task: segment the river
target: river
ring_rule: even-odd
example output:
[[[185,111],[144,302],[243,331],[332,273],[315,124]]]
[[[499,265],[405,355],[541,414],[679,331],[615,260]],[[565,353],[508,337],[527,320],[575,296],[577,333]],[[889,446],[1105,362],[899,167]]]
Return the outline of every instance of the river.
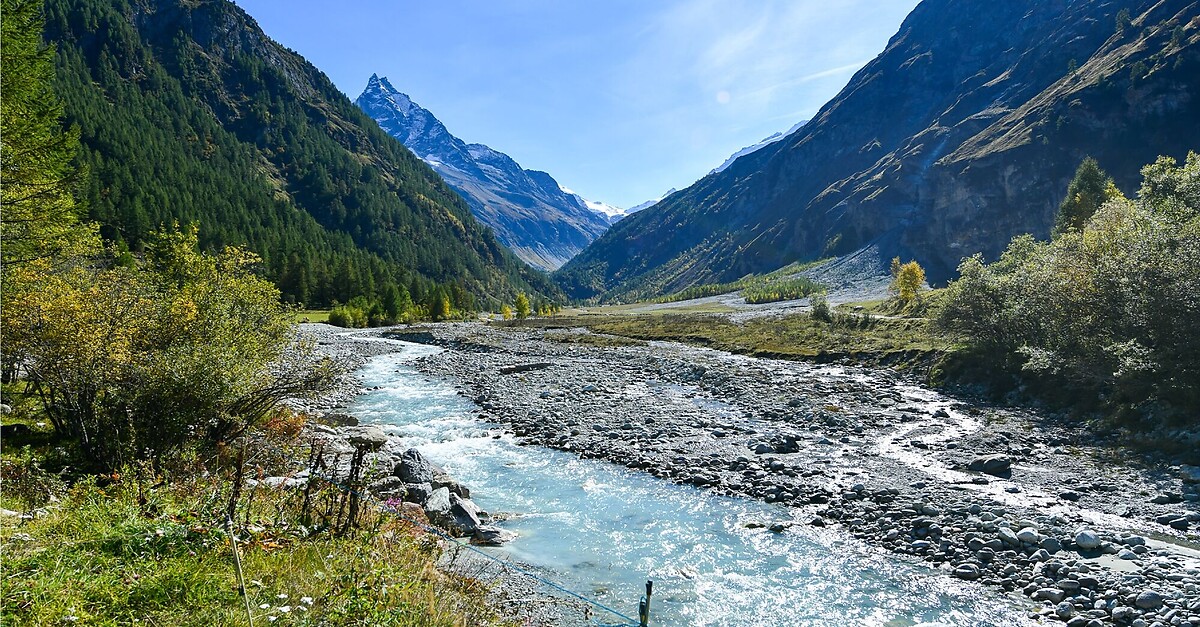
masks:
[[[447,383],[423,375],[407,363],[441,349],[408,343],[400,353],[373,358],[359,374],[365,386],[380,388],[359,398],[352,410],[366,423],[378,424],[446,469],[473,491],[473,500],[487,511],[512,514],[500,525],[519,534],[518,539],[490,553],[529,565],[567,588],[633,616],[647,577],[656,583],[651,625],[966,625],[993,626],[1027,624],[1022,600],[983,592],[977,585],[960,582],[921,562],[910,561],[859,542],[839,532],[799,524],[780,533],[746,526],[799,520],[800,512],[750,499],[715,496],[695,487],[679,485],[602,461],[588,460],[548,448],[518,445],[497,426],[475,418],[478,409]],[[615,616],[597,616],[603,622],[615,622]]]

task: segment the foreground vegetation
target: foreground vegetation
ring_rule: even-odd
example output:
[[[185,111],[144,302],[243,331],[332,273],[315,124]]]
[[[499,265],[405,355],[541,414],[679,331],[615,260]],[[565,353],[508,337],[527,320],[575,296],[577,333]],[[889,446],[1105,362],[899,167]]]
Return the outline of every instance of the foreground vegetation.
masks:
[[[169,481],[132,466],[120,474],[83,480],[68,488],[59,478],[7,453],[2,462],[6,478],[3,506],[14,510],[38,512],[32,520],[0,518],[5,577],[0,582],[0,612],[7,623],[29,625],[247,625],[246,604],[241,595],[224,510],[231,483],[227,473],[177,475]],[[474,579],[446,575],[434,568],[442,549],[418,528],[376,510],[361,517],[362,534],[339,534],[301,516],[301,490],[263,488],[239,498],[233,522],[254,624],[299,625],[460,625],[494,623],[483,598],[488,589]],[[326,484],[308,494],[315,502],[338,496]]]
[[[986,265],[978,255],[965,260],[959,269],[960,279],[951,283],[937,320],[940,328],[962,336],[974,357],[965,363],[1009,374],[1012,380],[1070,407],[1098,406],[1151,425],[1172,421],[1196,422],[1200,411],[1200,217],[1200,156],[1192,152],[1182,166],[1166,156],[1142,169],[1143,183],[1135,199],[1125,198],[1090,159],[1081,166],[1061,209],[1053,238],[1043,243],[1026,236],[1016,238],[997,262]]]

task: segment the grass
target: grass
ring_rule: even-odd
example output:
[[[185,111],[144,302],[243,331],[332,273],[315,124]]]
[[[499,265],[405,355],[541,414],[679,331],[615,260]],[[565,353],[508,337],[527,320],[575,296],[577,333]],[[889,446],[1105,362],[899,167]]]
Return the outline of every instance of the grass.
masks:
[[[331,310],[305,310],[297,312],[296,317],[297,322],[327,323],[331,312]]]
[[[846,357],[864,362],[900,365],[933,357],[948,349],[949,341],[931,332],[925,319],[881,318],[868,314],[848,313],[850,307],[835,311],[832,323],[815,320],[807,314],[754,318],[744,322],[734,322],[723,316],[660,311],[657,315],[615,312],[612,308],[604,308],[604,314],[561,315],[552,319],[540,318],[508,322],[503,325],[548,330],[586,327],[600,338],[612,336],[639,341],[659,340],[679,342],[719,349],[741,354],[789,359],[831,360]],[[577,341],[560,339],[566,335],[547,332],[544,337],[557,341]],[[596,339],[596,346],[611,341]]]
[[[26,511],[43,508],[34,520],[0,517],[0,611],[4,624],[37,625],[247,625],[245,605],[239,593],[230,543],[218,513],[228,492],[229,481],[197,475],[172,481],[132,479],[136,472],[82,479],[70,488],[32,463],[31,449],[6,449],[3,461],[5,507]],[[238,510],[239,544],[255,625],[339,625],[458,626],[492,624],[500,622],[486,604],[487,586],[474,578],[447,574],[436,567],[442,548],[423,532],[387,514],[371,511],[363,517],[361,530],[352,536],[336,536],[299,522],[300,490],[261,488],[246,495]]]

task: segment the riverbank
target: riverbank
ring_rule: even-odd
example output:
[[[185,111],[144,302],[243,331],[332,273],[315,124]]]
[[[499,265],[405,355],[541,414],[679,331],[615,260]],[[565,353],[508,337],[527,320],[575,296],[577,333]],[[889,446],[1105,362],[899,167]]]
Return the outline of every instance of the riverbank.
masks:
[[[932,562],[958,578],[1024,594],[1034,615],[1061,618],[1073,624],[1183,623],[1200,614],[1200,554],[1195,549],[1198,495],[1195,471],[1121,448],[1119,440],[1087,436],[1038,414],[967,403],[923,389],[891,371],[752,358],[673,344],[624,345],[601,341],[557,341],[556,334],[588,335],[586,330],[502,329],[475,324],[431,325],[409,338],[452,349],[416,363],[422,371],[458,382],[490,420],[507,426],[524,441],[619,463],[672,481],[689,483],[720,494],[741,495],[784,504],[806,512],[811,525],[839,528],[876,546]],[[521,364],[549,364],[518,373],[501,374],[501,368]],[[1006,478],[967,469],[976,461]]]
[[[441,555],[437,562],[438,568],[451,576],[477,581],[490,611],[499,615],[503,621],[526,625],[559,625],[570,627],[589,625],[590,608],[580,601],[555,592],[526,575],[472,551],[461,549],[447,539],[436,539]],[[311,323],[300,326],[300,337],[313,342],[320,353],[338,361],[345,371],[331,391],[315,399],[292,403],[295,409],[310,416],[333,418],[309,425],[308,429],[319,436],[341,441],[351,436],[359,428],[357,418],[347,413],[358,398],[377,389],[362,383],[359,370],[374,358],[399,352],[403,345],[380,337],[379,330],[350,330],[321,323]],[[373,455],[369,464],[390,470],[403,456],[404,450],[393,437],[389,437],[378,453]],[[451,476],[441,476],[441,483],[455,485],[455,494],[470,494],[471,486],[458,485]],[[373,497],[387,499],[386,485],[370,489]],[[350,418],[355,426],[335,425]],[[536,570],[525,564],[512,564],[524,570]],[[433,340],[433,335],[414,338]],[[467,537],[458,541],[466,544],[471,540]],[[485,523],[491,520],[483,513]],[[343,443],[341,449],[351,448]]]

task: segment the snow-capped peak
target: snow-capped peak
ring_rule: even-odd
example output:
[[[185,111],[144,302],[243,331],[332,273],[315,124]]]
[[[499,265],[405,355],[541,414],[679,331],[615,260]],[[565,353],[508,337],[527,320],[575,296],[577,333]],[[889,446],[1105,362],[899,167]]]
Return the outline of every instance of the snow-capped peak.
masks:
[[[735,161],[741,157],[754,152],[766,146],[781,140],[790,135],[806,124],[809,120],[803,120],[795,125],[785,132],[777,132],[753,145],[740,149],[732,155],[724,162],[716,168],[712,170],[709,174],[719,173],[725,170]]]
[[[676,192],[676,188],[672,188],[658,198],[641,203],[627,210],[627,213],[631,214],[648,208],[656,204],[668,196]]]
[[[615,222],[629,213],[627,210],[599,201],[588,200],[579,194],[568,188],[560,184],[559,189],[564,193],[575,198],[587,208],[593,212],[604,216],[608,219],[610,223]]]

